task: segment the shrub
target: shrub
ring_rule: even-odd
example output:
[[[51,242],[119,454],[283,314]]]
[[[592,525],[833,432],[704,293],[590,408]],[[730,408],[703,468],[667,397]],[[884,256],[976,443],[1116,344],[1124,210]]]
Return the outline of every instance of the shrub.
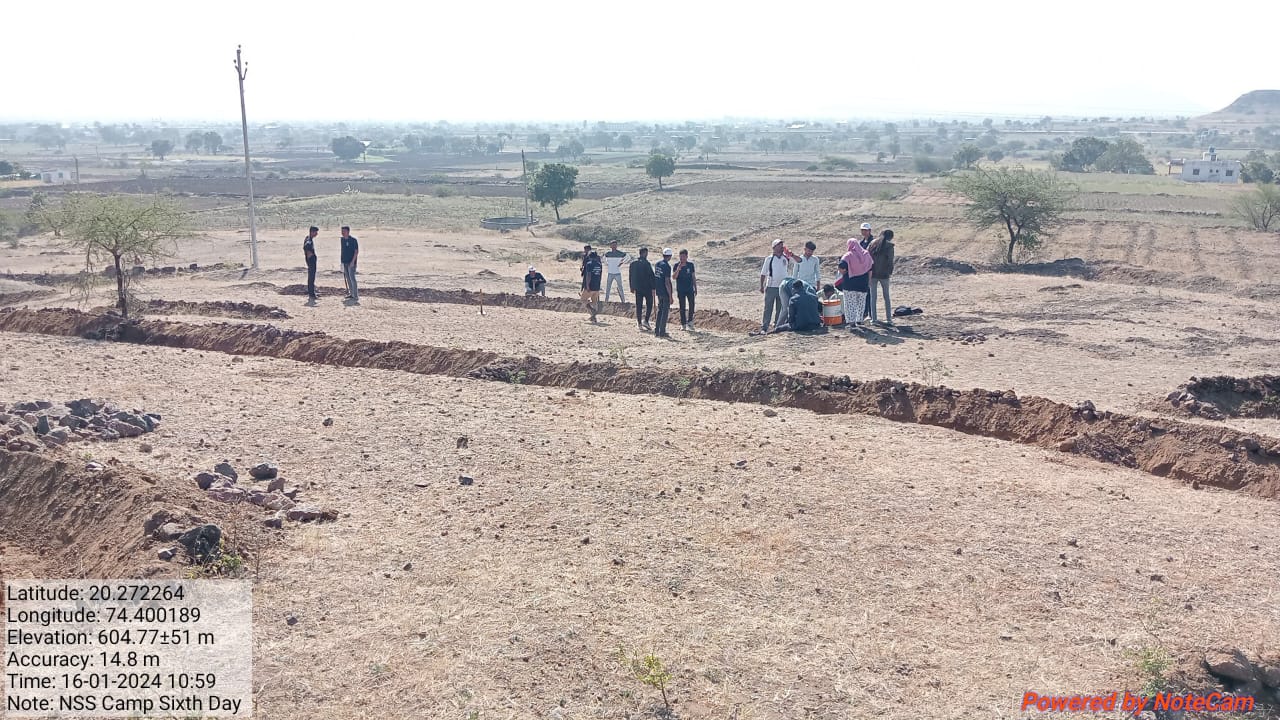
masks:
[[[642,236],[641,231],[635,228],[621,227],[612,227],[600,225],[582,225],[578,226],[567,226],[556,229],[556,235],[563,238],[585,244],[592,244],[593,246],[606,245],[615,240],[620,244],[632,244],[638,242]]]

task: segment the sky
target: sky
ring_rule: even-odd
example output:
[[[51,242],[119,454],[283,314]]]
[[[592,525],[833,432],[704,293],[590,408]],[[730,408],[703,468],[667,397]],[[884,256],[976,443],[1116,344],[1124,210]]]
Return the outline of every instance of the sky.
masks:
[[[229,3],[64,0],[53,5],[29,0],[5,0],[0,8],[7,62],[0,74],[0,119],[64,122],[239,120],[239,100],[233,60],[239,43],[249,64],[246,93],[250,123],[317,121],[664,121],[733,118],[813,119],[1193,115],[1220,109],[1248,90],[1280,87],[1280,63],[1273,42],[1248,40],[1250,27],[1271,36],[1280,24],[1280,2],[1252,0],[1197,6],[1129,0],[1047,3],[1003,1],[760,4],[674,0],[642,2],[392,2],[387,0]]]

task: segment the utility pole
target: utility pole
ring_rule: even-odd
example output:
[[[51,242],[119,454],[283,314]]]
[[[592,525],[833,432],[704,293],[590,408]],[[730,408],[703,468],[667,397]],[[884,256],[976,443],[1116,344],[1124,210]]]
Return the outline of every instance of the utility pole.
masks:
[[[255,270],[259,267],[256,233],[256,220],[252,178],[252,170],[250,157],[244,94],[244,81],[247,75],[247,62],[242,62],[241,55],[241,47],[238,44],[234,63],[239,83],[240,101],[245,162],[249,199],[249,212],[251,239],[251,267]]]

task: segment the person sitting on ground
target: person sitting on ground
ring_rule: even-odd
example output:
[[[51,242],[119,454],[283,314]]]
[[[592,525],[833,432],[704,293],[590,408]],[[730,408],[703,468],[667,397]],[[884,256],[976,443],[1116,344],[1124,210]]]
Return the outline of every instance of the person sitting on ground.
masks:
[[[526,296],[539,294],[545,297],[546,295],[545,289],[547,282],[546,278],[542,274],[536,270],[535,266],[529,265],[527,274],[524,278]]]
[[[814,332],[822,329],[821,310],[819,300],[815,292],[801,280],[794,280],[790,288],[790,295],[789,322],[776,326],[774,332],[792,331],[797,332]]]

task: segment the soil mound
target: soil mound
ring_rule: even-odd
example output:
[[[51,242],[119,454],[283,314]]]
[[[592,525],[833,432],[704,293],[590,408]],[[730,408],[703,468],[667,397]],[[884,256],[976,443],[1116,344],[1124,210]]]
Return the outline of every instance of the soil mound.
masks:
[[[1214,419],[1221,419],[1226,416],[1245,418],[1280,418],[1280,375],[1263,375],[1241,378],[1230,376],[1218,376],[1203,378],[1194,377],[1167,396],[1168,402],[1182,412]]]
[[[567,225],[557,229],[555,233],[558,237],[584,244],[590,244],[594,247],[606,246],[611,242],[615,241],[621,244],[630,246],[639,241],[642,236],[642,232],[635,228],[598,225]]]
[[[287,319],[291,316],[283,308],[255,304],[247,302],[219,301],[194,302],[186,301],[152,300],[146,303],[145,312],[157,314],[195,315],[252,319]]]
[[[13,306],[19,305],[30,301],[49,297],[56,294],[56,291],[50,290],[32,290],[18,292],[0,293],[0,307]]]
[[[95,463],[87,466],[69,457],[0,450],[0,543],[7,577],[149,577],[174,574],[179,565],[160,561],[156,554],[157,542],[151,535],[161,525],[172,521],[185,527],[204,523],[202,510],[213,503],[177,479],[163,481],[110,459],[105,465]]]
[[[773,371],[661,369],[624,367],[613,363],[550,363],[529,355],[520,360],[487,352],[446,349],[399,342],[345,341],[317,332],[284,331],[269,325],[225,324],[205,325],[139,320],[126,322],[64,309],[0,310],[0,331],[42,333],[272,357],[349,367],[364,367],[631,394],[650,394],[803,408],[819,413],[866,413],[901,422],[913,422],[1059,450],[1192,483],[1212,485],[1271,498],[1280,497],[1280,439],[1243,435],[1224,428],[1098,412],[1089,401],[1073,407],[1038,397],[1018,398],[1012,391],[960,390],[883,380],[866,382],[810,373],[791,375]]]
[[[444,290],[425,288],[386,287],[360,288],[360,295],[407,302],[497,306],[579,314],[585,316],[586,312],[582,301],[571,298],[532,296],[510,293],[481,293],[465,290]],[[758,328],[759,323],[731,316],[724,311],[699,308],[698,313],[698,325],[703,329],[746,333]],[[634,319],[635,305],[631,303],[601,301],[601,314],[610,316]],[[280,288],[277,292],[286,295],[306,295],[306,285],[296,284]],[[330,295],[344,294],[345,290],[335,287],[322,287],[317,290]]]

